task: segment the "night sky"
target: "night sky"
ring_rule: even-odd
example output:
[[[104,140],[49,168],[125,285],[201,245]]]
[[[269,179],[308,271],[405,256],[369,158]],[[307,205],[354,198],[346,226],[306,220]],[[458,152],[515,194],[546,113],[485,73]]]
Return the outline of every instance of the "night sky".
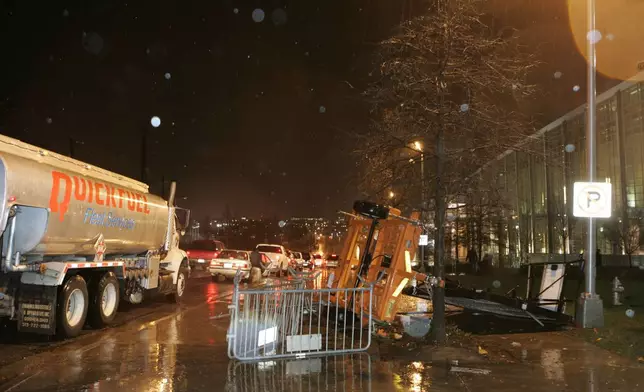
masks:
[[[372,69],[369,56],[376,42],[384,37],[403,16],[421,8],[421,0],[364,0],[256,1],[240,0],[192,1],[143,0],[121,1],[98,0],[78,1],[3,0],[0,18],[0,133],[67,155],[73,139],[76,158],[134,178],[141,178],[141,134],[148,131],[149,183],[153,192],[160,194],[162,179],[178,179],[180,203],[193,209],[196,216],[221,216],[227,204],[238,216],[333,216],[338,209],[347,209],[358,195],[353,133],[369,125],[369,112],[361,96]],[[559,5],[543,10],[543,2],[520,1],[542,12],[520,12],[536,19],[540,27],[527,41],[544,47],[551,61],[540,68],[552,94],[545,102],[553,107],[536,106],[539,114],[551,117],[583,102],[583,91],[575,94],[570,86],[584,81],[583,62],[570,36],[552,36],[552,24],[560,27],[567,7]],[[579,80],[553,81],[552,74],[559,69]],[[504,7],[506,19],[513,19],[517,1]],[[252,19],[254,9],[263,9],[263,21],[257,23]],[[525,20],[521,29],[533,31],[536,20]],[[161,126],[155,129],[149,124],[152,116],[161,118]]]

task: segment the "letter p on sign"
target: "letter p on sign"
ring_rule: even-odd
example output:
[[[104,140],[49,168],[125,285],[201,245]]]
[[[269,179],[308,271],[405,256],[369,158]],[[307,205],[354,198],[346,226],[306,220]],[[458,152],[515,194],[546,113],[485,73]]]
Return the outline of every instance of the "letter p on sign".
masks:
[[[612,213],[612,188],[611,183],[589,182],[574,182],[573,213],[574,217],[597,218],[610,218]]]

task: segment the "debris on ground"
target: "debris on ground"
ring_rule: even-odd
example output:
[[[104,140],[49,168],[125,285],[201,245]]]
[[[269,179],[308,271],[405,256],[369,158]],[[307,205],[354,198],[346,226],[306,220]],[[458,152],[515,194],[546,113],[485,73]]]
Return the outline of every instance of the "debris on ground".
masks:
[[[511,345],[512,347],[516,347],[517,348],[522,346],[521,343],[517,342],[512,342]]]

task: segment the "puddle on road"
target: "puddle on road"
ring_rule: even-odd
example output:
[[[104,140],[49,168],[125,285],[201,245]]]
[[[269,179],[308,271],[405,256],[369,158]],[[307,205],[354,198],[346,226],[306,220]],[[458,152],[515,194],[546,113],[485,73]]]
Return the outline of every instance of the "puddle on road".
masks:
[[[278,360],[249,363],[231,362],[228,368],[226,387],[226,391],[235,392],[276,391],[408,391],[419,392],[432,390],[432,367],[417,361],[403,366],[392,362],[374,360],[367,354],[339,356],[293,360]]]

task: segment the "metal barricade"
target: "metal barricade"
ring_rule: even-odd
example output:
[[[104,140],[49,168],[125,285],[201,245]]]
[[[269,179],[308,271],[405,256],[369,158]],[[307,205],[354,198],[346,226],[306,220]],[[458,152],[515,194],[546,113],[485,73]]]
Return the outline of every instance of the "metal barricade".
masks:
[[[268,358],[299,358],[366,351],[371,344],[372,320],[373,284],[367,284],[357,288],[306,288],[318,275],[300,276],[296,279],[285,281],[280,285],[259,288],[241,288],[236,277],[232,303],[229,307],[231,319],[227,337],[229,357],[243,361],[260,360]],[[346,307],[341,308],[332,304],[337,297],[348,299]]]

